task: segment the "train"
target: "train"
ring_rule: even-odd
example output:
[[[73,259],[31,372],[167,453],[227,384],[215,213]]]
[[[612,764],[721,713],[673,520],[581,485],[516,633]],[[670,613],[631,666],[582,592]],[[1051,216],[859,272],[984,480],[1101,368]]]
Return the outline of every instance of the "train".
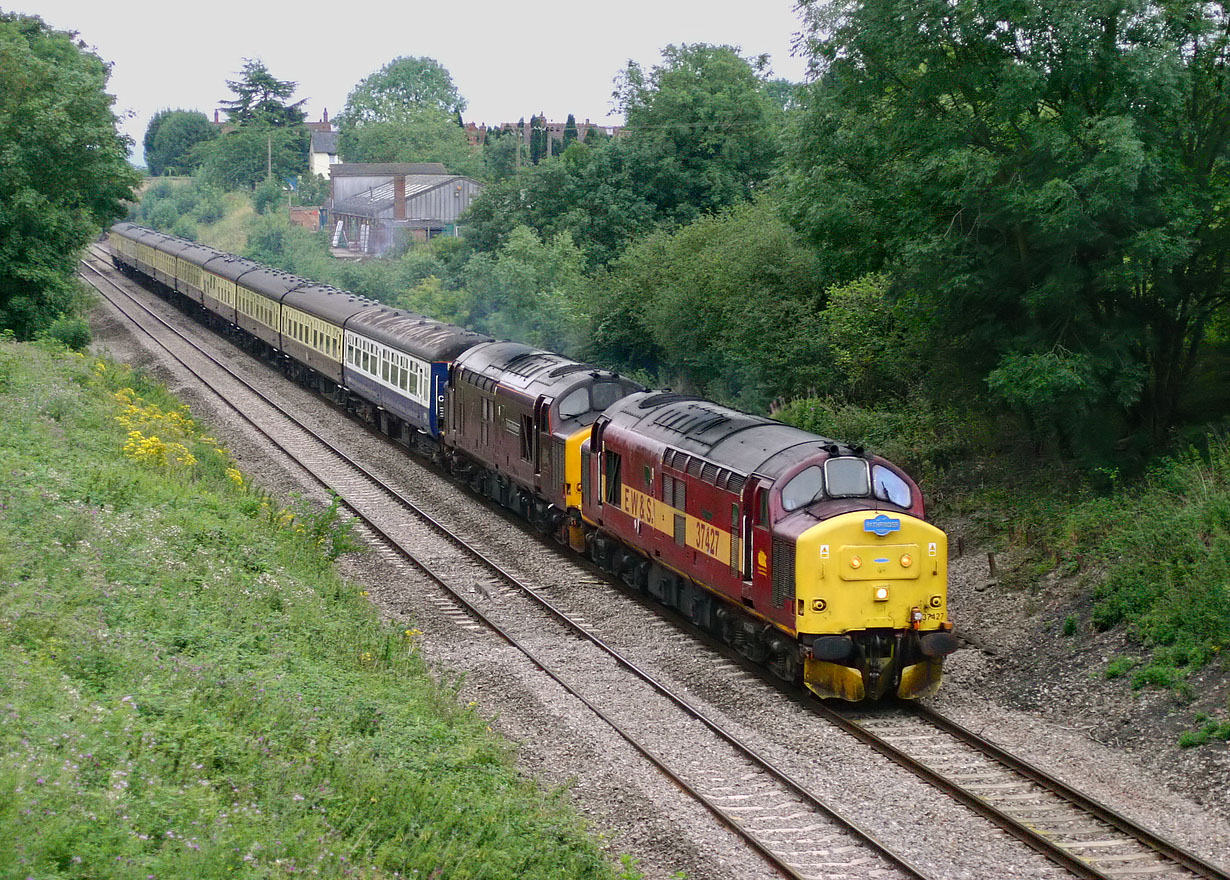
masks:
[[[287,376],[321,394],[551,536],[791,683],[800,683],[822,698],[856,701],[924,697],[941,686],[943,661],[958,645],[948,613],[946,535],[927,520],[918,485],[898,466],[866,450],[700,398],[647,388],[621,374],[516,342],[499,340],[131,223],[121,221],[107,232],[114,265],[125,274],[151,283],[220,333],[279,364]]]

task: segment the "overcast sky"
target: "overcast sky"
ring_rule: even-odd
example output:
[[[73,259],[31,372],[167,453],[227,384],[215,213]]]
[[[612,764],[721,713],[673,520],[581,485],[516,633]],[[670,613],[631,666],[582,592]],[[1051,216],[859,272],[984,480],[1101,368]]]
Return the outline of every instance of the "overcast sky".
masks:
[[[745,55],[770,54],[775,75],[798,81],[803,78],[804,62],[790,55],[793,39],[800,26],[793,0],[760,0],[756,3],[710,0],[612,0],[598,4],[577,0],[434,2],[348,2],[318,5],[231,0],[187,4],[134,0],[117,4],[93,0],[0,0],[5,10],[37,15],[58,29],[74,30],[114,68],[108,90],[117,97],[117,111],[130,113],[121,128],[136,141],[135,158],[140,159],[140,143],[151,115],[162,107],[197,109],[212,115],[219,101],[231,96],[224,80],[235,78],[244,58],[261,58],[276,78],[298,82],[297,98],[305,98],[309,120],[319,119],[323,108],[335,117],[355,83],[397,56],[429,56],[446,66],[468,104],[465,120],[483,123],[513,122],[539,112],[561,122],[569,112],[599,124],[618,124],[611,102],[612,81],[630,58],[647,67],[659,62],[661,49],[670,44],[706,42],[740,46]]]

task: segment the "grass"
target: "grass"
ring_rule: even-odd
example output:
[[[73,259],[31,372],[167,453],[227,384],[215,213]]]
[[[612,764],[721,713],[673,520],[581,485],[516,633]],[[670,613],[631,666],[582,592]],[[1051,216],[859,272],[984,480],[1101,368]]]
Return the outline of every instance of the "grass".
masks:
[[[617,873],[557,792],[543,792],[517,775],[510,748],[428,674],[419,650],[419,633],[385,625],[357,589],[337,576],[329,559],[348,547],[346,526],[334,513],[285,511],[236,469],[228,454],[161,387],[128,370],[57,350],[0,342],[0,665],[0,876],[45,878],[228,877],[609,878]]]

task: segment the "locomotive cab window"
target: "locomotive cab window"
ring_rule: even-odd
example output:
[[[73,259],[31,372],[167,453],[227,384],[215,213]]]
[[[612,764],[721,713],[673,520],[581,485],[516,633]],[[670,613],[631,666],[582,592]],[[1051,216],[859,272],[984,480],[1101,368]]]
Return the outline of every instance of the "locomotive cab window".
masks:
[[[558,406],[560,417],[565,419],[579,416],[589,411],[589,390],[585,387],[579,387],[568,393],[559,401]]]
[[[591,389],[592,405],[593,410],[605,410],[619,400],[623,394],[620,384],[616,382],[595,382]]]
[[[904,508],[911,507],[911,494],[908,484],[898,475],[888,468],[881,465],[877,465],[872,468],[872,480],[875,497]]]
[[[861,459],[848,457],[828,459],[824,464],[824,480],[830,497],[865,497],[870,495],[870,482],[867,462]]]
[[[823,478],[820,466],[811,466],[798,473],[788,481],[781,491],[781,502],[784,509],[788,512],[804,507],[823,497]]]

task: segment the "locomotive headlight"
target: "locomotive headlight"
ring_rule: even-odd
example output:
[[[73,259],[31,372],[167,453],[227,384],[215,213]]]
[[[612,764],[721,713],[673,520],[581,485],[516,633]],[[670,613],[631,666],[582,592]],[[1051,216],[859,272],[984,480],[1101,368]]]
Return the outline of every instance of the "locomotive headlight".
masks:
[[[905,554],[900,557],[900,564],[902,568],[908,568],[911,566],[913,561],[911,555]]]
[[[855,556],[850,558],[850,567],[854,569],[860,568],[862,564],[861,557]]]
[[[874,598],[876,602],[883,602],[888,600],[889,591],[887,587],[878,587],[875,589]]]

